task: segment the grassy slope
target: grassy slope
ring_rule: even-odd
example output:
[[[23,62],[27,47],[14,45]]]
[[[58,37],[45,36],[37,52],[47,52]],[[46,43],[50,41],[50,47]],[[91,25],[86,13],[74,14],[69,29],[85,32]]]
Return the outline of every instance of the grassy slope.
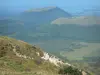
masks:
[[[43,54],[43,53],[40,48],[38,48],[34,46],[28,44],[24,42],[19,40],[20,41],[11,38],[5,37],[0,37],[0,57],[1,55],[0,60],[0,72],[11,72],[11,73],[18,72],[16,73],[20,72],[18,73],[25,72],[29,72],[36,73],[34,72],[38,73],[47,74],[45,75],[50,74],[56,74],[58,69],[55,65],[52,64],[47,61],[48,62],[45,62],[39,58],[44,55]],[[34,58],[33,60],[29,59],[24,59],[16,56],[13,51],[13,47],[12,47],[13,45],[16,46],[16,51],[20,53]],[[40,54],[40,56],[38,56],[37,57],[36,52],[39,52]],[[13,74],[16,75],[18,74]],[[8,74],[10,75],[12,74]]]

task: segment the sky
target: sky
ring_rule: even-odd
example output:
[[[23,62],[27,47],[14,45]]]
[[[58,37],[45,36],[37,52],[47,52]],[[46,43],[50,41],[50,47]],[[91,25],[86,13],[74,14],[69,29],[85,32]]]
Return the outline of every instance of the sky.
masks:
[[[28,10],[34,8],[38,8],[52,6],[56,6],[61,8],[62,9],[63,9],[68,12],[73,13],[79,12],[83,11],[87,9],[99,9],[100,5],[100,0],[0,0],[0,10],[4,10],[13,11],[15,12]]]

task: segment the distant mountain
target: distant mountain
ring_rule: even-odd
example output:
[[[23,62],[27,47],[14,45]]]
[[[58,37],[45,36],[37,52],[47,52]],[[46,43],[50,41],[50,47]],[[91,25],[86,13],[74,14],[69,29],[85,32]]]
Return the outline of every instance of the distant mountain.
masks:
[[[5,10],[1,8],[0,11],[0,19],[10,17],[11,15],[11,13],[6,10]]]
[[[100,16],[100,9],[94,9],[90,10],[84,10],[83,12],[77,13],[76,12],[76,16]]]
[[[43,8],[39,8],[26,11],[22,13],[21,12],[20,19],[26,22],[30,22],[34,24],[40,24],[49,23],[54,20],[61,17],[71,17],[71,14],[66,12],[63,10],[57,7],[47,7]]]
[[[53,21],[52,20],[52,24],[60,24],[58,25],[63,24],[73,24],[86,26],[89,25],[100,25],[100,17],[94,16],[79,16],[79,17],[65,18],[59,18]]]
[[[19,32],[19,28],[20,30],[23,26],[23,23],[22,22],[18,20],[8,19],[0,19],[0,35],[10,35],[15,34],[18,30]]]
[[[4,19],[11,18],[18,19],[19,15],[20,12],[11,11],[8,9],[6,9],[2,8],[4,9],[0,8],[0,19]]]
[[[53,21],[52,20],[52,24],[51,22],[52,26],[55,25],[59,27],[59,32],[60,32],[59,36],[64,36],[75,39],[76,37],[78,41],[78,39],[79,39],[83,40],[81,39],[86,40],[90,41],[88,40],[95,41],[100,41],[99,37],[100,39],[100,33],[99,35],[100,29],[100,17],[98,16],[76,16],[78,17],[66,18],[59,18]],[[58,29],[53,29],[56,30],[58,31]]]
[[[29,41],[29,39],[31,40],[31,39],[34,39],[32,37],[31,38],[29,34],[34,35],[30,33],[30,29],[29,28],[31,28],[29,26],[27,27],[25,25],[23,21],[20,21],[20,20],[9,19],[8,17],[7,19],[0,19],[0,35],[2,35],[2,36],[10,36],[17,39],[25,40],[26,41],[28,40]],[[29,28],[28,27],[29,27]]]

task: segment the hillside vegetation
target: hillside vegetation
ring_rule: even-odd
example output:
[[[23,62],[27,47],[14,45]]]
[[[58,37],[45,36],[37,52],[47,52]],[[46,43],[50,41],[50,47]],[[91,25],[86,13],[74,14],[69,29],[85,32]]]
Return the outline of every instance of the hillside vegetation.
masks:
[[[28,43],[18,40],[12,39],[13,38],[4,37],[0,37],[0,72],[8,72],[8,73],[12,72],[10,73],[15,72],[20,72],[18,73],[23,72],[24,72],[41,73],[39,74],[43,73],[50,74],[48,73],[53,74],[55,73],[56,74],[58,69],[55,65],[48,62],[49,61],[45,62],[39,57],[42,57],[43,55],[43,53],[41,49],[34,46],[28,44]],[[15,52],[14,54],[14,47],[15,47],[17,53],[18,53],[22,56],[17,56]],[[37,51],[40,55],[38,57]]]
[[[59,66],[57,66],[49,61],[48,59],[47,61],[41,58],[44,56],[45,58],[44,53],[40,48],[39,48],[35,46],[33,46],[23,41],[14,39],[13,38],[9,38],[4,36],[0,36],[0,75],[55,75],[59,74],[61,75],[63,74],[68,75],[66,74],[71,75],[82,75],[83,70],[82,72],[77,69],[73,69],[75,68],[72,66],[68,67],[68,65],[65,65],[67,67],[63,69],[62,67],[65,66],[62,64],[60,65],[59,63]],[[51,57],[50,59],[52,59]],[[55,60],[57,60],[56,58]]]

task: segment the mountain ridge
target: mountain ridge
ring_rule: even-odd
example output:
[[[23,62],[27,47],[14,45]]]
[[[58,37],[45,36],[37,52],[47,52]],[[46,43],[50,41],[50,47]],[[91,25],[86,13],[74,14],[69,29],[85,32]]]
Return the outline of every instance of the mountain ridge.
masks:
[[[54,20],[61,17],[71,17],[71,14],[67,12],[66,12],[58,7],[43,7],[45,8],[41,8],[29,10],[24,12],[20,14],[20,19],[25,22],[30,22],[34,24],[44,24],[49,23]]]
[[[59,24],[57,25],[64,24],[73,24],[86,26],[85,25],[87,26],[88,25],[99,25],[100,23],[100,17],[94,16],[77,16],[79,17],[66,18],[59,18],[51,22],[51,24]]]
[[[51,6],[49,7],[38,8],[34,8],[30,10],[24,11],[27,12],[35,12],[48,11],[49,10],[59,8],[55,6]]]

